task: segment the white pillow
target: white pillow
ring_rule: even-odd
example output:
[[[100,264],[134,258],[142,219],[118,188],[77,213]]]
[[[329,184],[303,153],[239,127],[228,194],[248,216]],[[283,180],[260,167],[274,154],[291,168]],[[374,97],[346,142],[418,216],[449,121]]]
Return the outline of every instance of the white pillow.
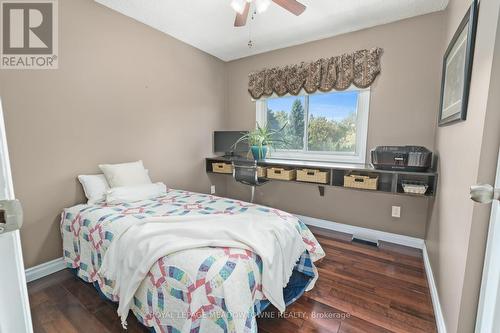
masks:
[[[96,175],[79,175],[78,178],[79,181],[82,185],[85,195],[88,200],[88,204],[93,204],[100,201],[105,200],[106,193],[110,188],[106,179],[103,174],[98,174]]]
[[[142,185],[147,184],[151,184],[151,180],[146,169],[145,169],[141,160],[140,161],[128,163],[116,164],[102,164],[98,166],[104,174],[111,188],[117,187],[130,186]]]
[[[166,194],[166,185],[160,182],[158,183],[141,185],[131,186],[116,187],[111,189],[107,191],[106,196],[106,202],[109,204],[114,204],[127,203],[150,199]]]

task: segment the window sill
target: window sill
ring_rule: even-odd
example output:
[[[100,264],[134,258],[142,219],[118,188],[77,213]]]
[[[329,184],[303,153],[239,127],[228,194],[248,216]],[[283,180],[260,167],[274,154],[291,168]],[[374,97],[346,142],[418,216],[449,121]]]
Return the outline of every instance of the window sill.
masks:
[[[359,164],[366,164],[366,158],[358,155],[339,155],[305,154],[290,154],[275,152],[271,152],[271,154],[265,159],[270,160],[285,160],[300,161],[315,162],[336,163]]]

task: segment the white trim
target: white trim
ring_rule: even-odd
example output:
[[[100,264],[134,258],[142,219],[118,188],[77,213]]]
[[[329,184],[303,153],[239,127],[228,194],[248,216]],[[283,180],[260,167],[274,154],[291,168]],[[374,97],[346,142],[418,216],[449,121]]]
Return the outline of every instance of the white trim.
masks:
[[[439,333],[445,333],[447,332],[446,328],[443,314],[439,299],[437,288],[432,270],[431,264],[428,255],[427,250],[424,244],[423,251],[423,255],[424,265],[428,283],[432,301],[437,329]]]
[[[39,265],[26,269],[25,273],[26,275],[26,281],[29,282],[33,281],[62,270],[66,268],[66,265],[63,258],[61,257]]]
[[[263,103],[265,102],[261,100],[257,100],[256,103],[256,123],[260,126],[264,126],[266,123],[267,125],[267,103]]]
[[[3,267],[6,278],[10,284],[1,286],[1,288],[12,289],[6,293],[1,292],[6,296],[14,295],[20,299],[14,301],[10,309],[5,310],[0,317],[0,320],[8,320],[5,324],[8,327],[13,327],[17,329],[21,329],[27,333],[33,333],[32,321],[28,294],[24,272],[24,266],[19,229],[0,234],[3,239],[0,240],[10,251],[9,244],[13,252],[12,260],[6,259],[0,261],[8,267]],[[10,163],[2,104],[1,98],[0,101],[0,196],[0,200],[14,200],[15,198]],[[19,324],[21,316],[24,324]],[[17,288],[17,292],[11,292]]]
[[[14,189],[13,184],[11,170],[8,147],[7,144],[6,132],[1,99],[0,100],[0,153],[2,157],[0,160],[0,170],[3,174],[3,178],[5,182],[5,188],[1,188],[2,193],[0,195],[0,199],[13,200],[15,199]]]
[[[383,241],[415,248],[419,249],[423,249],[425,245],[424,240],[419,238],[376,230],[339,223],[300,215],[296,215],[301,221],[307,225],[309,225],[335,231],[351,234],[358,238],[377,241]]]
[[[370,109],[370,99],[371,93],[370,88],[363,89],[359,89],[354,86],[352,86],[343,91],[337,91],[333,90],[327,93],[319,92],[312,94],[308,94],[303,90],[296,96],[306,96],[319,94],[338,93],[349,91],[359,91],[357,111],[356,134],[356,150],[354,153],[336,152],[322,152],[295,150],[273,150],[272,154],[275,158],[286,159],[294,159],[320,161],[350,163],[357,163],[364,164],[366,161],[366,157],[368,130],[369,115]],[[274,93],[271,97],[256,100],[256,121],[261,127],[267,123],[267,98],[280,98]],[[291,97],[290,93],[280,97]],[[308,107],[306,107],[306,116],[308,111]],[[305,123],[307,124],[307,118]],[[307,133],[307,128],[305,134]]]
[[[23,256],[21,246],[21,239],[19,235],[19,230],[16,230],[0,234],[0,242],[4,242],[3,245],[12,246],[12,257],[1,261],[8,266],[1,268],[4,270],[2,273],[10,284],[8,285],[2,285],[2,288],[9,288],[3,296],[11,297],[13,296],[19,298],[12,303],[10,308],[6,309],[0,316],[1,320],[6,320],[6,326],[26,333],[33,333],[33,328],[31,320],[31,313],[28,295],[28,289],[26,286],[26,280],[24,274],[24,269]],[[6,306],[6,302],[5,298],[1,303]],[[5,327],[4,325],[0,325],[0,329]]]
[[[477,313],[475,333],[486,333],[498,331],[499,321],[498,314],[500,311],[500,262],[499,258],[500,248],[500,204],[498,200],[494,200],[492,203],[485,255],[481,287]],[[495,184],[494,188],[500,188],[500,153],[499,151],[497,166],[497,170]]]

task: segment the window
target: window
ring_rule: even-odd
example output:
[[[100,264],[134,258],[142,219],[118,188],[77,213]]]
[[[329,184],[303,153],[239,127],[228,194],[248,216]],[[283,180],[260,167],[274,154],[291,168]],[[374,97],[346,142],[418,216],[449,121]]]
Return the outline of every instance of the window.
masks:
[[[282,158],[360,163],[365,161],[370,90],[363,90],[351,89],[343,92],[319,93],[308,95],[273,97],[257,101],[257,120],[261,125],[267,124],[274,129],[284,128],[282,132],[286,140],[286,144],[275,145],[272,156],[276,158]]]

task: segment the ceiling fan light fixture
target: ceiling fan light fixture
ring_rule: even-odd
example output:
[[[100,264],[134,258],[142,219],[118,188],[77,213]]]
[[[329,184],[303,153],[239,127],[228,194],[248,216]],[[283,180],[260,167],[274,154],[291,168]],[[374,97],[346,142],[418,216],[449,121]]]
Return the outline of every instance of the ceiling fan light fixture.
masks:
[[[258,13],[262,13],[266,11],[269,7],[271,3],[271,0],[256,0],[255,3],[256,9]]]
[[[241,15],[244,12],[247,0],[232,0],[231,2],[231,6],[237,13]]]

